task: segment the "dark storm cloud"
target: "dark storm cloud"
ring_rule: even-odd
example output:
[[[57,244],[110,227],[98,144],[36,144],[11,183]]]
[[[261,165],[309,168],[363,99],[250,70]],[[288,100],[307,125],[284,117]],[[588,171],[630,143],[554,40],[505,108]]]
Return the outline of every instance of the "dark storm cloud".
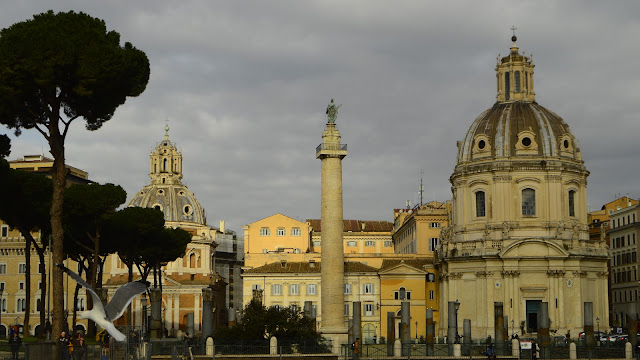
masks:
[[[620,192],[638,198],[637,134],[640,130],[637,100],[640,81],[636,67],[640,52],[635,45],[640,28],[640,6],[637,2],[529,1],[444,2],[418,1],[315,1],[223,2],[201,1],[115,1],[90,3],[70,0],[55,0],[43,8],[39,1],[22,1],[0,13],[0,26],[5,27],[48,9],[84,11],[101,19],[150,57],[152,74],[147,90],[138,98],[128,100],[98,132],[88,132],[78,123],[68,136],[67,162],[88,171],[93,180],[124,185],[130,196],[148,183],[148,153],[163,138],[165,121],[169,118],[170,138],[183,150],[185,182],[207,210],[209,224],[216,225],[221,218],[234,230],[241,232],[241,226],[277,212],[299,219],[320,217],[320,162],[314,158],[326,120],[324,110],[330,97],[343,104],[337,123],[350,153],[343,162],[345,218],[391,220],[393,208],[403,207],[406,199],[416,203],[420,172],[424,170],[425,200],[445,200],[451,197],[448,179],[456,162],[456,141],[462,140],[472,120],[495,101],[495,66],[497,55],[509,52],[512,25],[518,26],[518,47],[528,55],[533,51],[536,68],[535,83],[538,102],[563,117],[578,137],[590,175],[589,182],[589,203],[594,210]],[[26,134],[13,141],[12,157],[41,152],[46,146],[38,134]]]

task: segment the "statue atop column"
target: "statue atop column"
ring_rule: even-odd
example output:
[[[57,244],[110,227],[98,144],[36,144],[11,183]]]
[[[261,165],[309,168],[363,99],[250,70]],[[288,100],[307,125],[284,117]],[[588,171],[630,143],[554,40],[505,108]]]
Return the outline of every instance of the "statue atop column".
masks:
[[[338,114],[338,110],[342,105],[343,104],[337,105],[335,104],[333,99],[332,99],[327,107],[326,112],[328,119],[328,123],[335,123]]]

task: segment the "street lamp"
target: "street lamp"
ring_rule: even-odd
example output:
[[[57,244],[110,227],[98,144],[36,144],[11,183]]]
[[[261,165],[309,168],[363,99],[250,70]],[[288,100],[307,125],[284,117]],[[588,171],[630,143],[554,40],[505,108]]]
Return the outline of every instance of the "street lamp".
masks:
[[[455,339],[454,343],[459,343],[458,324],[458,311],[460,307],[460,303],[457,298],[455,302],[454,301],[455,317]]]
[[[515,332],[515,326],[513,318],[511,321],[512,327],[512,337],[514,336]]]
[[[3,306],[3,302],[2,298],[4,289],[4,284],[0,284],[1,285],[0,288],[0,327],[2,323],[1,320],[2,311],[4,310]],[[6,338],[6,330],[5,333],[4,333],[0,335],[5,335]]]
[[[416,335],[415,333],[416,342],[417,344],[418,334],[418,321],[416,321],[415,324],[415,329]]]
[[[146,296],[143,295],[140,300],[141,301],[142,313],[142,330],[141,328],[142,336],[140,337],[144,338],[146,335],[146,327],[147,307],[147,300]]]
[[[596,317],[597,327],[597,332],[598,344],[600,344],[600,339],[599,322],[600,321],[599,317]]]

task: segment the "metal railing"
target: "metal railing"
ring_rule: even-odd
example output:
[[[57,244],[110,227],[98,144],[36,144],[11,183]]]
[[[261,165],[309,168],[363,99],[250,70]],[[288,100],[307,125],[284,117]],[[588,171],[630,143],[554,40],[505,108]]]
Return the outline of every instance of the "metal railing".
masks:
[[[343,151],[347,151],[347,144],[338,144],[322,143],[316,147],[316,154],[323,150]]]

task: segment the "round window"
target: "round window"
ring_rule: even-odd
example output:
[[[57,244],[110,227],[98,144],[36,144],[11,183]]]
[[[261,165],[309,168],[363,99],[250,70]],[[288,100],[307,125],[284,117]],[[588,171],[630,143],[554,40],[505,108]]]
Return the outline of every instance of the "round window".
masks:
[[[526,137],[522,138],[522,145],[526,147],[530,146],[532,142],[530,138],[529,137]]]
[[[159,205],[157,204],[153,206],[154,209],[162,211],[162,207]]]
[[[159,188],[157,192],[159,196],[160,195],[163,195],[164,194],[164,190],[160,189]]]
[[[563,142],[563,145],[565,149],[568,149],[569,147],[569,141],[565,139]]]
[[[482,150],[483,149],[486,147],[486,142],[484,140],[480,140],[478,143],[478,148]]]
[[[190,215],[192,211],[192,209],[189,205],[185,205],[183,210],[185,214]]]

